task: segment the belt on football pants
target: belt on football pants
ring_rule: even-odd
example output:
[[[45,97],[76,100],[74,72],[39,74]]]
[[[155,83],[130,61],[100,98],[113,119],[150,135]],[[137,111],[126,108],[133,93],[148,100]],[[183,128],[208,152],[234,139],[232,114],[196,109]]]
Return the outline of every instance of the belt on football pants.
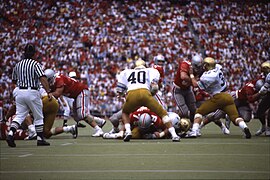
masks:
[[[34,90],[38,90],[38,88],[36,87],[21,87],[20,85],[19,89],[28,89],[32,90],[30,89]]]

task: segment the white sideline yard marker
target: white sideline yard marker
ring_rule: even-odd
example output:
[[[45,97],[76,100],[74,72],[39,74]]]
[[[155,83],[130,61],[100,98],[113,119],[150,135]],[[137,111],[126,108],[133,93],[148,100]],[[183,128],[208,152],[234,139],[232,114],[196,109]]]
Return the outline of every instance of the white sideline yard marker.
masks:
[[[72,170],[66,170],[58,171],[60,170],[54,171],[0,171],[0,173],[7,174],[20,174],[33,173],[37,174],[44,173],[188,173],[186,172],[193,173],[236,173],[255,174],[270,174],[270,172],[266,171],[244,171],[218,170],[167,170],[161,169],[163,170],[80,170],[76,171]]]
[[[34,154],[26,154],[18,156],[19,157],[27,157],[32,155]]]
[[[63,143],[65,144],[60,144],[63,146],[72,145],[74,143]]]

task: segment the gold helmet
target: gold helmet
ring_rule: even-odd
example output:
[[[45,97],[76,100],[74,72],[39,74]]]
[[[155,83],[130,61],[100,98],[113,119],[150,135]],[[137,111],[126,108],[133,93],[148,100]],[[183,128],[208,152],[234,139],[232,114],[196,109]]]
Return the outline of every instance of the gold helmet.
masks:
[[[215,68],[216,64],[216,63],[215,59],[214,59],[210,57],[206,57],[203,61],[203,66],[205,70],[211,70]]]
[[[187,132],[191,127],[191,123],[189,119],[185,118],[181,118],[180,120],[180,124],[179,125],[182,132]]]
[[[138,69],[145,68],[146,63],[145,62],[143,59],[139,58],[140,59],[136,60],[135,65],[135,69]]]
[[[270,61],[267,61],[265,62],[261,65],[262,71],[266,76],[269,72],[270,74]]]

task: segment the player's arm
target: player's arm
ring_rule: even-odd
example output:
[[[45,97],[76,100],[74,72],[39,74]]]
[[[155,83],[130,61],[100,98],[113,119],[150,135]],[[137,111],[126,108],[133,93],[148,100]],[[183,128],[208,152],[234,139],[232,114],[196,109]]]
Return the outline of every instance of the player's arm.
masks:
[[[186,74],[191,81],[193,87],[196,88],[198,87],[198,82],[195,77],[193,73],[193,69],[191,65],[189,69],[189,75],[190,73],[189,77],[187,73]],[[182,73],[181,71],[181,75],[182,77]]]
[[[63,93],[64,89],[64,86],[60,86],[62,87],[57,87],[55,91],[51,93],[55,98],[59,98]]]
[[[67,104],[63,96],[61,95],[59,98],[63,105],[64,106],[65,106],[66,108]]]

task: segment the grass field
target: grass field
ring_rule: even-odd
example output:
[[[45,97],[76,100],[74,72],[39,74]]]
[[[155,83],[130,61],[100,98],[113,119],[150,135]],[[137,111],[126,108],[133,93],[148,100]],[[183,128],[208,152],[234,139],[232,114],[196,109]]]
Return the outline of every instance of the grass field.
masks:
[[[252,136],[252,139],[244,139],[238,127],[231,126],[231,135],[223,135],[218,127],[214,124],[210,124],[202,130],[202,137],[194,139],[183,139],[178,143],[174,143],[169,140],[132,140],[128,143],[121,140],[105,140],[101,138],[96,138],[90,137],[94,130],[89,127],[79,129],[79,135],[77,139],[73,139],[70,134],[63,134],[53,137],[48,140],[52,145],[48,147],[36,147],[36,141],[16,141],[17,148],[9,148],[5,141],[1,141],[1,170],[0,172],[1,180],[22,180],[73,179],[117,179],[190,179],[270,179],[270,138],[265,136],[259,137]],[[260,126],[257,120],[253,120],[248,124],[253,135]],[[111,124],[108,122],[103,128],[107,133],[111,128]],[[61,125],[63,120],[57,120],[55,124]],[[70,125],[74,121],[69,121]]]

